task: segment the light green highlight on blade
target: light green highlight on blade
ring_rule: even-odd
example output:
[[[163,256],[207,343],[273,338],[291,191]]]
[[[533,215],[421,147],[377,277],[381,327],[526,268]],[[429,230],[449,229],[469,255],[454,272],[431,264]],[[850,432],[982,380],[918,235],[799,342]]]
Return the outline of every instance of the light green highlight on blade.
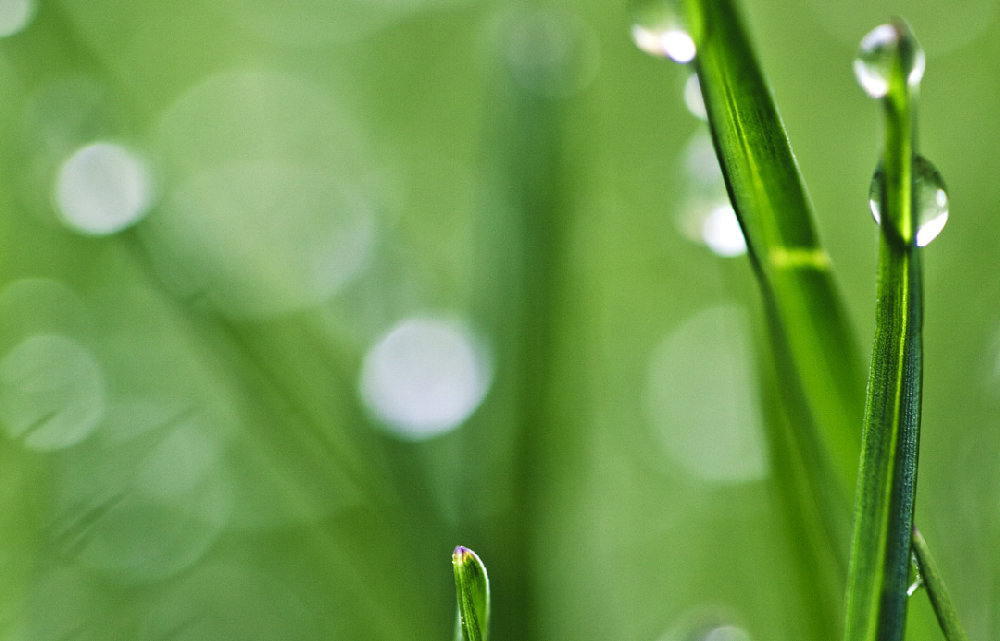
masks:
[[[775,246],[770,249],[769,256],[772,266],[776,269],[805,269],[826,270],[831,268],[830,256],[820,247],[785,247]]]
[[[459,545],[454,551],[452,559],[455,577],[461,635],[461,641],[488,641],[488,635],[490,612],[490,595],[489,582],[486,568],[474,551]]]

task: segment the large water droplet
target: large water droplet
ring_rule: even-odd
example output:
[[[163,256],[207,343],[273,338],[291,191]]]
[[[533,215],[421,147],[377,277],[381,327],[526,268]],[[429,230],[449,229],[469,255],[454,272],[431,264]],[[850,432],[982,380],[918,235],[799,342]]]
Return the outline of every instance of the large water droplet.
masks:
[[[632,37],[637,47],[651,55],[670,58],[676,62],[685,63],[691,62],[696,54],[696,45],[688,31],[685,18],[678,5],[681,0],[653,0],[638,3],[632,10]]]
[[[889,80],[894,57],[898,55],[909,86],[914,88],[918,86],[923,76],[925,67],[925,58],[923,50],[907,24],[902,21],[895,21],[890,24],[881,24],[862,38],[859,51],[854,63],[854,71],[860,85],[872,97],[878,99],[886,96],[889,88]]]
[[[917,222],[916,245],[922,247],[927,245],[937,237],[947,222],[949,213],[949,201],[946,187],[942,177],[933,164],[922,156],[917,156],[914,160],[914,178],[916,186],[915,201],[914,205],[917,210]],[[869,193],[869,206],[876,223],[881,224],[881,212],[885,180],[881,162],[873,175]]]

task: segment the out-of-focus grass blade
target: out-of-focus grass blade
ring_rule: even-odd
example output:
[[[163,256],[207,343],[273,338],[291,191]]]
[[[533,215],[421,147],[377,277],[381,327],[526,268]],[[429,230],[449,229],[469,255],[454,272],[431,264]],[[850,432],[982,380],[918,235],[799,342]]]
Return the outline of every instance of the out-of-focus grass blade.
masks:
[[[459,545],[453,552],[453,561],[462,639],[457,641],[488,641],[488,633],[490,613],[490,594],[487,570],[475,552]]]
[[[965,631],[951,602],[950,596],[926,543],[919,531],[914,527],[912,545],[923,581],[940,626],[947,641],[969,641]]]
[[[811,206],[768,85],[731,0],[687,0],[686,11],[690,31],[698,49],[695,61],[714,141],[729,191],[761,286],[773,348],[781,417],[769,422],[776,480],[789,520],[815,604],[817,635],[833,639],[839,626],[848,553],[850,496],[855,484],[859,448],[858,429],[862,416],[863,382],[858,351],[831,273],[829,258],[819,243],[812,219]]]
[[[914,118],[916,87],[911,74],[919,45],[905,23],[895,20],[890,26],[895,38],[885,50],[888,85],[883,101],[886,115],[886,145],[883,157],[881,200],[881,232],[877,293],[877,322],[866,406],[848,592],[845,640],[849,641],[901,641],[905,626],[922,391],[922,272],[916,234],[914,163]]]

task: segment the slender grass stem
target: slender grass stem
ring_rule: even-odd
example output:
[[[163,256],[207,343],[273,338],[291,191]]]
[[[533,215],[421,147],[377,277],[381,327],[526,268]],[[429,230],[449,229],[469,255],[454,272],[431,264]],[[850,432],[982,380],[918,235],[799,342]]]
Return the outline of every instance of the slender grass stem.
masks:
[[[912,536],[912,546],[922,578],[941,629],[947,641],[968,641],[968,638],[951,601],[950,595],[944,583],[937,566],[926,543],[918,529],[914,528]]]

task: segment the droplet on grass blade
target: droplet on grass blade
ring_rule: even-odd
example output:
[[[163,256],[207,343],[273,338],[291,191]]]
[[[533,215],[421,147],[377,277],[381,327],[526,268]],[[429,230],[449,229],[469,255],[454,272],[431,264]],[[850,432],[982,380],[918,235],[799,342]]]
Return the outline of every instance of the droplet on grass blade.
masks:
[[[916,245],[922,247],[927,245],[937,237],[947,223],[949,214],[949,200],[946,186],[940,174],[932,163],[922,156],[917,155],[914,160],[913,169],[915,185],[915,200],[914,205],[917,211]],[[881,162],[873,175],[869,192],[869,206],[875,222],[881,225],[881,212],[883,200],[885,178]]]
[[[892,67],[897,56],[908,84],[912,88],[917,88],[923,76],[925,67],[925,54],[907,24],[900,20],[895,20],[891,23],[880,25],[864,36],[861,41],[859,52],[854,62],[854,71],[859,83],[868,95],[877,99],[885,97],[888,93]]]
[[[684,13],[678,5],[681,0],[648,0],[636,4],[632,11],[632,37],[637,47],[651,55],[668,58],[679,63],[688,63],[694,59],[697,52],[695,43],[688,30]]]
[[[714,209],[705,221],[702,229],[703,239],[705,243],[716,255],[724,257],[734,257],[746,253],[747,245],[734,209],[730,205],[726,204]]]
[[[702,96],[699,77],[696,73],[692,73],[688,78],[685,86],[684,95],[685,103],[690,113],[700,120],[707,121],[708,119],[706,107]]]

